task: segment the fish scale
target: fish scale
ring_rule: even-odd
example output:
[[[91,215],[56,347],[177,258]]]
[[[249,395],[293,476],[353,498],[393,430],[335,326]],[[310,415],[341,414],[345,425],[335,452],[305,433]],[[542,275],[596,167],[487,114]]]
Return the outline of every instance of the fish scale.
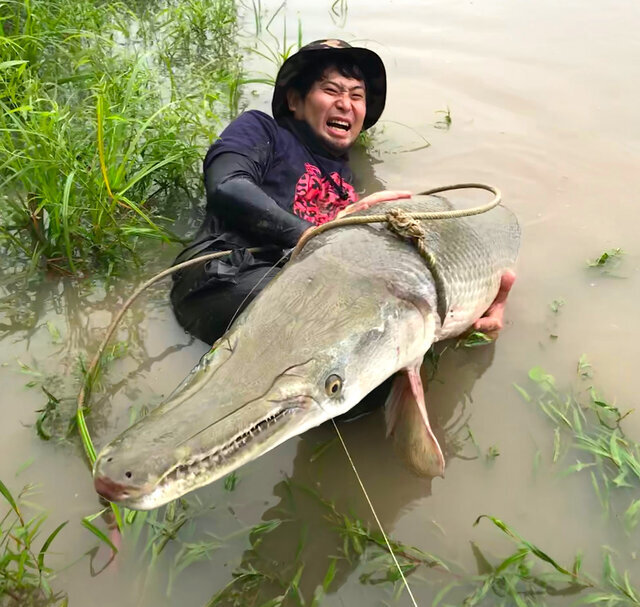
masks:
[[[424,220],[419,222],[425,234],[426,248],[431,254],[444,287],[446,302],[446,319],[436,335],[437,340],[455,336],[472,324],[491,303],[498,289],[502,273],[516,263],[520,240],[520,229],[515,215],[507,208],[501,205],[482,214],[458,218]],[[383,223],[374,223],[364,226],[348,226],[324,233],[311,240],[302,252],[301,256],[328,245],[336,247],[339,240],[345,240],[347,245],[340,248],[345,261],[366,264],[366,272],[378,272],[388,280],[403,280],[402,273],[420,275],[416,268],[418,254],[416,247],[408,243],[403,247],[397,242],[401,239]],[[377,215],[396,208],[407,213],[418,213],[448,211],[456,208],[447,200],[438,196],[415,196],[410,199],[378,204],[349,216]],[[385,242],[363,256],[359,247],[355,244],[358,238],[354,233],[374,230]],[[418,280],[434,280],[433,276],[422,275]],[[389,276],[388,263],[394,272]],[[410,261],[406,261],[405,255],[409,256]]]

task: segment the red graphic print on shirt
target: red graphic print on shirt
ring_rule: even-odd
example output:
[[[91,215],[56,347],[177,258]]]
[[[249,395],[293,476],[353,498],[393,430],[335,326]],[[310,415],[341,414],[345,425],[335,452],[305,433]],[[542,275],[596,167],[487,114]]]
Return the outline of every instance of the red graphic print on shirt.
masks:
[[[296,183],[293,207],[294,214],[316,225],[321,225],[335,218],[338,212],[357,200],[357,195],[352,185],[343,181],[337,172],[330,173],[335,183],[341,186],[347,195],[347,200],[342,200],[329,181],[323,177],[320,170],[312,164],[305,162],[305,172]]]

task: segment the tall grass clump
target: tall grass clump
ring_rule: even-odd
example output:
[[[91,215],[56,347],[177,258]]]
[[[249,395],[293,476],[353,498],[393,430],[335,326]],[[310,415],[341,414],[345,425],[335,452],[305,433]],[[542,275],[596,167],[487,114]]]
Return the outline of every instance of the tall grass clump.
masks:
[[[168,0],[161,2],[93,2],[89,0],[0,0],[0,243],[7,254],[74,274],[96,265],[107,268],[135,258],[142,239],[176,240],[171,228],[177,214],[175,197],[180,193],[195,196],[200,189],[199,164],[203,150],[217,135],[223,120],[236,110],[241,67],[236,41],[237,26],[235,0]]]

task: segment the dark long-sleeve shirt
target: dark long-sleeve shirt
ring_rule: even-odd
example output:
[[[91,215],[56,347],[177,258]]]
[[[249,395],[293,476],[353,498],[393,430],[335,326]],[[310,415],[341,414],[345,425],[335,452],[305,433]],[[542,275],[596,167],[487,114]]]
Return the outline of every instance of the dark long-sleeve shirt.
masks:
[[[305,229],[333,219],[338,212],[358,198],[351,183],[353,178],[346,156],[335,157],[324,149],[306,123],[289,119],[279,122],[259,111],[248,111],[232,122],[210,148],[204,160],[204,174],[207,197],[206,216],[193,242],[182,252],[177,261],[188,259],[205,252],[271,244],[284,249],[293,247]],[[237,269],[240,258],[244,267],[260,262],[259,258],[237,255],[221,263],[219,279],[228,280],[234,275],[233,266]]]

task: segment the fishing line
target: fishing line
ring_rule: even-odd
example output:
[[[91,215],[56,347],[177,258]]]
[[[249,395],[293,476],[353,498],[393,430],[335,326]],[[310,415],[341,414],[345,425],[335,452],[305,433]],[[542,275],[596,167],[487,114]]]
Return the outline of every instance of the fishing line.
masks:
[[[333,417],[331,420],[354,473],[367,502],[383,537],[389,551],[396,566],[413,605],[418,607],[417,603],[402,569],[397,559],[370,498],[366,490],[349,452],[345,442]]]

